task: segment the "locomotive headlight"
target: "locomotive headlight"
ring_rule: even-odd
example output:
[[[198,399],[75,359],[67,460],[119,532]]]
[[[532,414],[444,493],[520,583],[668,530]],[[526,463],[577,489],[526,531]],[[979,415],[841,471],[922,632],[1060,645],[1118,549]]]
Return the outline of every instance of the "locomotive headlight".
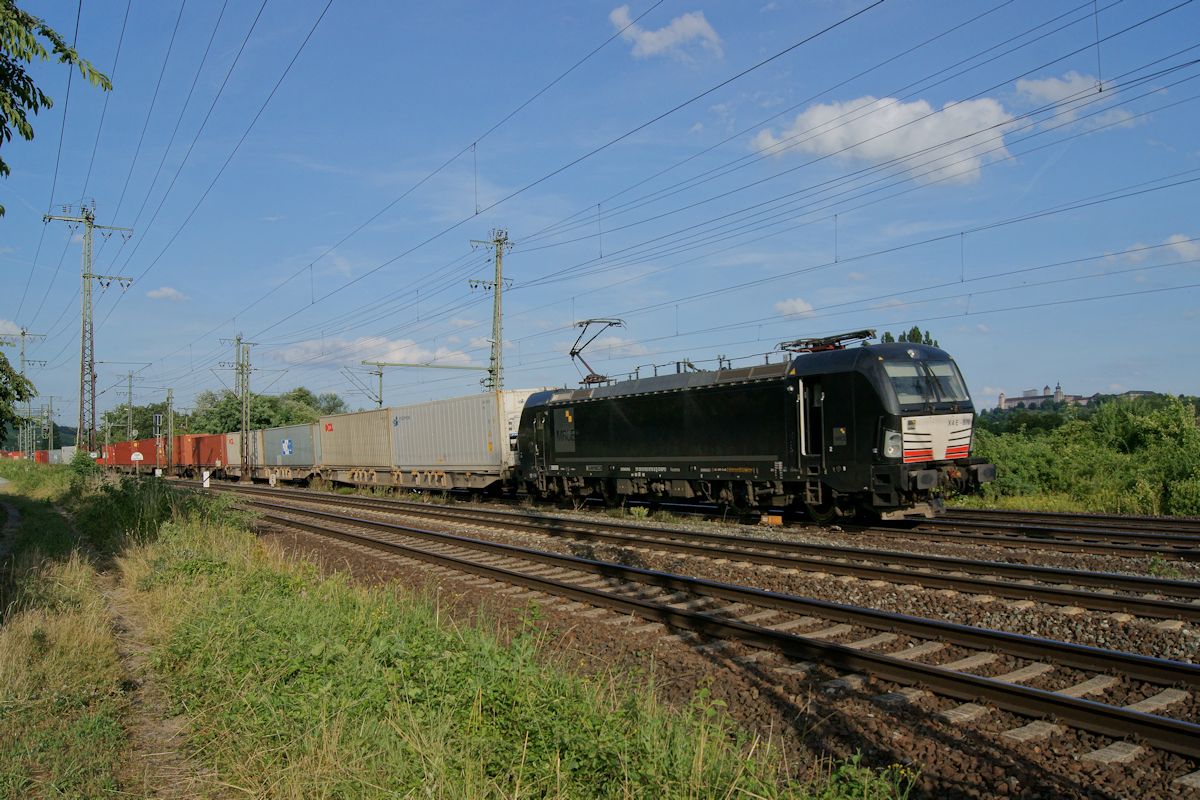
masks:
[[[902,433],[890,430],[885,430],[883,440],[883,455],[888,458],[900,458],[903,450],[903,444]]]

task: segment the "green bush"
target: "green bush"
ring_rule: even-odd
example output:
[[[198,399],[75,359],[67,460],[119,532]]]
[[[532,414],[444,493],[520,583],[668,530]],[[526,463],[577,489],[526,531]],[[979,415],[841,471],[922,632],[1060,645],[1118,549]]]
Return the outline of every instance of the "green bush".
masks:
[[[1105,402],[1087,416],[1068,420],[1053,429],[1036,428],[996,434],[982,429],[976,433],[976,454],[997,464],[997,480],[984,488],[984,499],[992,502],[1023,498],[1032,501],[1047,496],[1063,497],[1071,507],[1096,512],[1153,514],[1200,514],[1200,432],[1191,405],[1173,397],[1160,401],[1133,400]]]

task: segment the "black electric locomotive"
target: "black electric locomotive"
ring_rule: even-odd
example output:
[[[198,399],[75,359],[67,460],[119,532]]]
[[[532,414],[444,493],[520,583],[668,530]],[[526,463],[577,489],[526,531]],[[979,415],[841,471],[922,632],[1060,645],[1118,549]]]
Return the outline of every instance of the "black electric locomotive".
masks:
[[[800,354],[784,362],[742,368],[677,373],[573,390],[542,391],[529,397],[522,413],[517,439],[519,479],[532,495],[549,498],[601,497],[612,503],[628,498],[722,503],[737,507],[803,509],[819,521],[863,511],[884,518],[939,514],[941,493],[948,488],[969,491],[994,478],[994,466],[970,456],[974,411],[966,386],[952,358],[943,349],[912,343],[845,346],[847,341],[874,336],[871,331],[788,344]]]

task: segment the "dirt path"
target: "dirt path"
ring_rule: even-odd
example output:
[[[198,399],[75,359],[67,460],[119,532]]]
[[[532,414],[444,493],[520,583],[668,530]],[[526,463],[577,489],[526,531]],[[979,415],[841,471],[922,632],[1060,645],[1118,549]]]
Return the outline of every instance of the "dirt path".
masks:
[[[150,647],[145,641],[135,610],[113,574],[103,574],[102,592],[108,607],[129,703],[125,719],[129,748],[121,780],[126,794],[151,798],[217,798],[227,796],[215,774],[202,768],[184,749],[187,721],[185,716],[171,714],[168,699],[154,672],[149,659]]]

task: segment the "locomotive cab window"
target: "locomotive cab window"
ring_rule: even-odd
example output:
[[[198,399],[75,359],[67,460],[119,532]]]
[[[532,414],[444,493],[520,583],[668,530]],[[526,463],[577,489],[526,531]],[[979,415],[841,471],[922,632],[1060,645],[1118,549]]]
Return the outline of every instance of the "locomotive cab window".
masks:
[[[934,402],[935,398],[927,375],[919,361],[884,361],[884,367],[901,406]]]
[[[953,361],[928,361],[926,363],[936,391],[939,398],[942,402],[964,402],[970,399],[962,377]]]
[[[956,365],[950,360],[930,361],[884,361],[883,366],[901,406],[941,403],[954,403],[970,401],[969,395]]]

